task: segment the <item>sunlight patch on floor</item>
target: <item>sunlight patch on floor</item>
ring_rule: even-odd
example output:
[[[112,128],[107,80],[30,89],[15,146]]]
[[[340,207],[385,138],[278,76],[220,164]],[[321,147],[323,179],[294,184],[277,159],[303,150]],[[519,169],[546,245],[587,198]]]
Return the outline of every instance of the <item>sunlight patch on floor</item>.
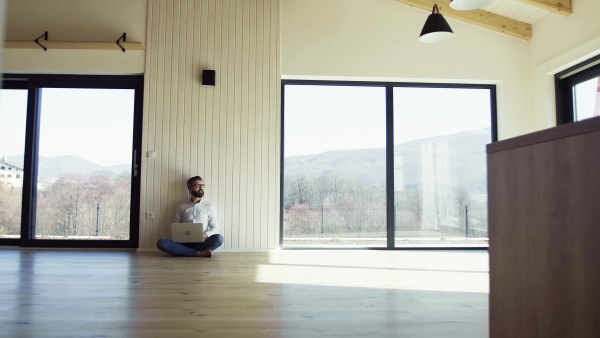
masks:
[[[255,281],[261,283],[296,284],[324,286],[389,289],[454,292],[489,293],[489,274],[485,272],[430,270],[420,270],[397,268],[369,268],[346,266],[305,266],[293,264],[261,264],[257,266]]]

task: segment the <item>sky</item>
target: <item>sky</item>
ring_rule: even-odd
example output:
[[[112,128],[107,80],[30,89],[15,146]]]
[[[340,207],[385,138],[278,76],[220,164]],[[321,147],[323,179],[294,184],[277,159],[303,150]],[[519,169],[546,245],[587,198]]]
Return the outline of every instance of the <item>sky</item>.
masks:
[[[284,128],[284,156],[315,154],[333,150],[379,148],[385,147],[385,87],[294,85],[285,85]],[[394,91],[394,144],[399,144],[407,141],[491,127],[490,94],[489,89],[427,88],[416,88],[396,87]]]
[[[39,155],[50,157],[69,155],[77,156],[104,166],[108,166],[131,163],[132,153],[134,90],[124,89],[83,89],[43,88],[42,94]],[[24,153],[26,109],[27,92],[23,90],[12,90],[2,89],[0,93],[0,156],[7,156],[9,160],[11,155],[19,155]]]
[[[595,107],[599,95],[598,88],[600,88],[600,76],[581,83],[575,86],[575,92],[576,120],[579,121],[584,119],[594,117]]]

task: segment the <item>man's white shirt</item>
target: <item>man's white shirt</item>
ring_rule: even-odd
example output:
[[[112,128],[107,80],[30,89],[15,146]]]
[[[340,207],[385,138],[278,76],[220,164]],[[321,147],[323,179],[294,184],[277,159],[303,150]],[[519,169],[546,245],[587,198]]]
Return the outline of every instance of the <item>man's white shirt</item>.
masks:
[[[219,228],[216,216],[215,208],[208,202],[207,202],[202,198],[197,204],[191,201],[180,204],[177,210],[175,218],[175,222],[180,223],[202,223],[204,228],[203,231],[209,236],[219,233]]]

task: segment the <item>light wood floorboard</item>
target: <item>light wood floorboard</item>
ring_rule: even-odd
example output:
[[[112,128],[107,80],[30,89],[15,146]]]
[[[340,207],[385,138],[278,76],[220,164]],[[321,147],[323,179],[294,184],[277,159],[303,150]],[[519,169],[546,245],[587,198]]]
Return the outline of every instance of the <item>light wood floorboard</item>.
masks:
[[[488,306],[489,284],[487,251],[286,250],[258,253],[215,252],[214,258],[172,258],[161,254],[109,251],[74,251],[1,248],[0,256],[0,337],[325,337],[442,337],[479,338],[488,337]]]

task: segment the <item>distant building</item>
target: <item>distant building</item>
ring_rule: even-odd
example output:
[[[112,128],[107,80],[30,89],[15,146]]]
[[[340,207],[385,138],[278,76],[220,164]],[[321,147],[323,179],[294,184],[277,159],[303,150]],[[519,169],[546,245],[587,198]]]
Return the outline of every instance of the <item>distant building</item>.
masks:
[[[15,188],[23,188],[23,169],[7,162],[6,156],[3,156],[0,162],[0,184],[9,185]]]

